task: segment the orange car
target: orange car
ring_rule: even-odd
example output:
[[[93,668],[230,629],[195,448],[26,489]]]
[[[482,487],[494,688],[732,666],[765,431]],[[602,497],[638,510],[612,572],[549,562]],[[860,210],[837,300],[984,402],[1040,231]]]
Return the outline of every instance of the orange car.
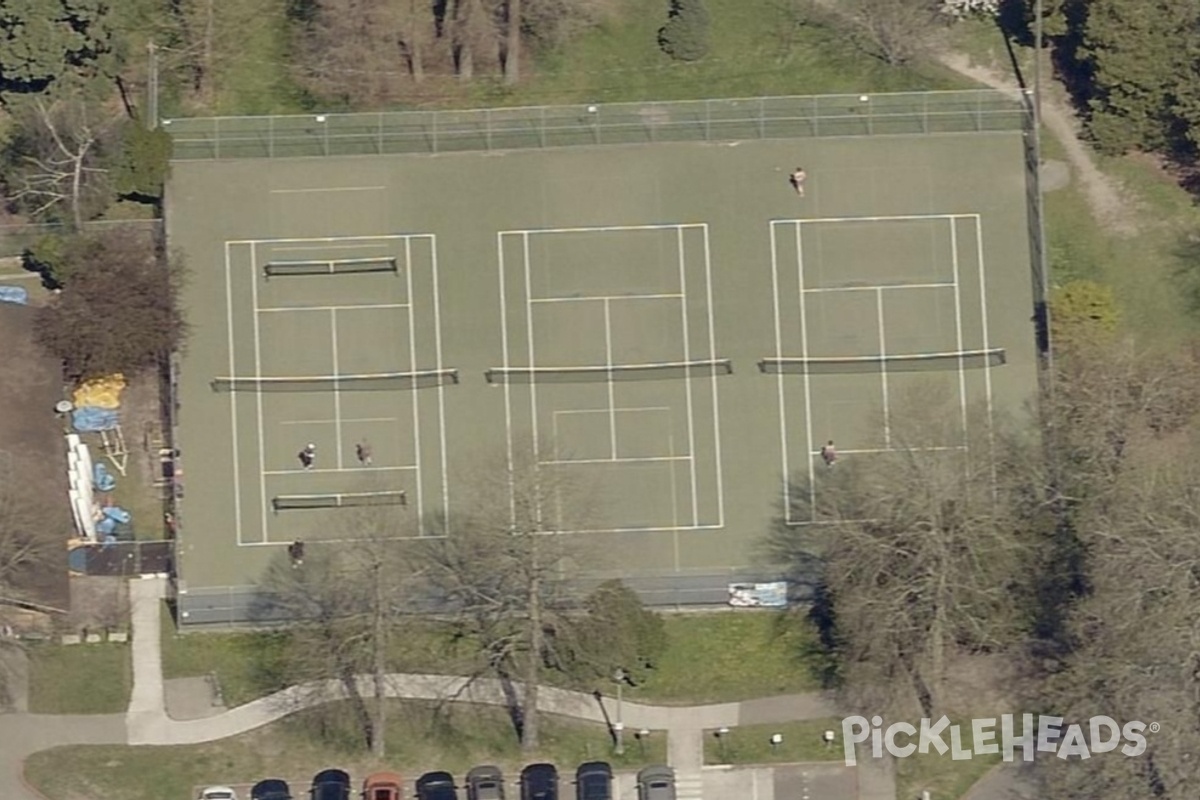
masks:
[[[362,800],[402,800],[403,794],[403,779],[399,774],[392,772],[378,772],[370,775],[364,780]]]

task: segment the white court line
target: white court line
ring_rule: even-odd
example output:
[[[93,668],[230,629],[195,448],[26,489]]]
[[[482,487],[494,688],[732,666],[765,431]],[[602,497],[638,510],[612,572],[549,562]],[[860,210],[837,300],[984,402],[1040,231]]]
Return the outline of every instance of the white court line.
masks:
[[[807,330],[807,313],[805,295],[803,245],[802,240],[801,225],[795,223],[794,227],[797,258],[797,267],[799,295],[802,357],[807,361],[809,356]],[[811,451],[813,447],[812,412],[811,377],[806,369],[804,377],[805,411],[807,449]],[[815,459],[809,457],[808,462],[810,497],[810,508],[815,519],[816,496]]]
[[[619,407],[615,410],[619,412],[660,412],[664,411],[669,412],[672,410],[670,406],[633,406],[631,407]],[[556,410],[552,413],[557,417],[558,415],[581,414],[606,413],[608,409],[600,408],[593,409],[572,409]]]
[[[360,187],[327,187],[305,188],[283,189],[274,189],[270,190],[270,194],[292,194],[311,193],[334,192],[375,191],[382,191],[387,187],[381,186],[362,186]]]
[[[611,378],[612,374],[610,371],[607,389],[610,432],[610,442],[612,459],[617,459],[617,441],[615,395],[614,382]],[[612,331],[609,300],[604,300],[603,308],[604,312],[606,365],[610,370],[613,366],[612,343]]]
[[[712,391],[714,435],[714,456],[716,468],[718,515],[719,528],[724,526],[723,481],[723,464],[721,454],[721,438],[717,375],[714,371],[710,376]],[[711,257],[708,226],[705,222],[702,229],[704,236],[704,249],[710,357],[717,358],[712,282]]]
[[[623,226],[574,227],[560,228],[514,229],[500,232],[501,235],[509,234],[522,236],[527,238],[529,234],[547,234],[570,233],[603,232],[637,231],[648,230],[670,230],[699,227],[706,223],[672,223],[668,224],[655,224]]]
[[[243,544],[242,537],[241,506],[237,418],[236,393],[230,392],[231,431],[233,458],[232,471],[234,486],[234,506],[236,541],[239,546]],[[231,279],[231,243],[225,242],[225,266],[228,342],[230,375],[236,375],[233,317],[233,295]]]
[[[956,446],[937,446],[902,448],[892,448],[888,447],[882,448],[848,449],[844,450],[839,448],[837,452],[839,457],[845,455],[879,454],[890,453],[917,452],[935,452],[968,451],[968,447],[964,445]],[[813,451],[812,456],[820,456],[820,451]]]
[[[620,457],[606,458],[578,459],[556,459],[547,461],[538,462],[545,465],[584,464],[611,464],[660,462],[691,461],[691,456],[673,456]]]
[[[339,419],[332,419],[281,420],[278,424],[282,425],[321,424],[337,424]],[[340,419],[341,423],[354,422],[399,422],[398,418],[394,417],[354,418],[344,417]]]
[[[685,377],[685,391],[689,447],[692,520],[693,525],[699,524],[697,479],[695,458],[696,450],[695,445],[693,404],[691,380]],[[690,363],[690,339],[686,297],[687,293],[685,253],[682,228],[676,228],[676,243],[678,254],[678,263],[681,293],[685,296],[685,300],[680,304],[683,336],[683,355],[685,363]]]
[[[343,468],[344,464],[343,457],[342,427],[341,420],[340,383],[334,380],[333,387],[333,392],[335,427],[335,437],[336,461],[339,469]],[[330,323],[332,354],[332,374],[336,375],[340,374],[339,362],[337,316],[336,310],[330,310]]]
[[[415,475],[417,510],[417,518],[423,521],[423,491],[421,463],[421,442],[419,404],[419,392],[413,392],[412,408],[414,459],[417,469]],[[405,263],[409,268],[405,270],[407,296],[411,304],[414,298],[412,276],[412,268],[411,239],[406,239],[404,245]],[[415,326],[415,314],[408,314],[410,368],[414,370],[418,369],[417,364]]]
[[[946,288],[955,288],[958,284],[949,282],[940,282],[936,283],[905,283],[836,287],[823,287],[804,289],[805,294],[820,293],[831,293],[861,291],[891,290]]]
[[[316,468],[309,470],[301,468],[295,468],[265,471],[263,475],[280,475],[322,473],[352,473],[377,472],[419,471],[419,467],[412,465],[395,466],[349,467],[340,466],[335,468]]]
[[[532,296],[531,268],[528,233],[523,233],[522,238],[525,284],[526,321],[528,332],[528,350],[529,364],[531,368],[536,364],[534,340],[535,336],[533,322],[533,305],[529,301]],[[537,381],[531,381],[529,385],[531,412],[531,430],[534,460],[536,460],[540,451],[538,423],[537,394]],[[535,513],[537,528],[541,530],[542,516],[539,496],[535,505]]]
[[[783,495],[785,503],[784,510],[785,523],[791,524],[790,477],[787,443],[787,418],[783,377],[782,369],[777,376],[777,388],[780,416],[780,438],[782,461]],[[778,267],[777,263],[778,253],[775,224],[772,222],[769,227],[774,316],[776,352],[777,358],[782,360],[783,356]]]
[[[509,356],[505,266],[503,243],[503,233],[497,233],[497,254],[500,274],[499,289],[501,320],[501,339],[503,367],[507,371],[510,367]],[[507,476],[509,483],[510,523],[515,525],[516,516],[515,507],[515,495],[512,483],[513,463],[513,436],[510,381],[505,381],[503,387],[505,405]]]
[[[448,460],[446,442],[447,438],[445,408],[445,385],[440,381],[438,387],[440,454],[442,474],[443,517],[445,527],[442,533],[449,534],[450,510],[448,484]],[[437,235],[430,235],[430,239],[433,280],[433,301],[436,363],[439,373],[444,367],[441,330],[439,277],[438,279]]]
[[[312,245],[277,247],[272,248],[273,251],[282,252],[299,252],[326,251],[331,249],[328,245],[318,244]],[[379,244],[363,243],[365,244],[348,244],[338,245],[332,249],[340,250],[359,249],[375,249],[383,251],[386,255],[390,253],[390,249],[383,245]]]
[[[387,541],[413,541],[433,539],[446,539],[445,535],[437,534],[421,533],[414,535],[407,535],[387,537]],[[363,542],[366,538],[323,538],[319,541],[324,544],[351,544]],[[280,542],[272,541],[265,541],[257,543],[249,543],[244,546],[253,547],[282,547],[291,545],[291,541]]]
[[[261,537],[264,541],[269,539],[265,463],[265,439],[263,409],[263,392],[256,392],[258,456],[260,476],[260,497],[262,530]],[[255,354],[255,375],[256,383],[261,377],[261,346],[259,316],[256,312],[253,316],[253,327]],[[258,304],[258,289],[257,246],[251,246],[252,306],[257,312]]]
[[[877,317],[879,333],[880,361],[879,360],[882,395],[882,405],[885,441],[885,446],[890,447],[890,409],[886,362],[887,352],[885,325],[883,309],[883,290],[877,290]]]
[[[285,312],[301,312],[336,311],[370,309],[382,309],[411,308],[411,303],[382,303],[380,304],[361,304],[314,306],[272,306],[256,309],[256,313]]]
[[[350,242],[391,241],[419,236],[426,236],[430,234],[398,234],[394,235],[360,236],[316,237],[290,238],[258,239],[231,240],[230,244],[237,244],[254,246],[293,243],[317,243]]]
[[[952,264],[955,286],[954,298],[956,330],[958,357],[958,373],[960,397],[960,405],[963,442],[969,441],[968,432],[968,421],[965,366],[963,327],[961,305],[961,289],[959,285],[959,267],[957,225],[957,221],[953,219],[950,223],[950,242],[952,250]],[[991,359],[985,359],[985,363]]]
[[[975,213],[976,241],[979,278],[980,284],[981,320],[983,336],[983,343],[985,350],[990,349],[987,309],[986,282],[982,236],[981,216]],[[996,492],[996,467],[993,416],[993,399],[991,379],[991,360],[986,359],[984,373],[988,420],[988,429],[991,470],[993,483],[993,491]]]
[[[570,303],[602,301],[620,301],[654,299],[682,299],[684,295],[673,293],[652,293],[646,294],[596,295],[583,295],[567,297],[543,297],[531,298],[529,302],[537,304],[546,303]]]
[[[968,213],[935,214],[890,215],[880,216],[840,217],[811,218],[784,220],[778,220],[782,222],[793,222],[798,224],[829,223],[897,221],[931,220],[967,218],[979,215]]]

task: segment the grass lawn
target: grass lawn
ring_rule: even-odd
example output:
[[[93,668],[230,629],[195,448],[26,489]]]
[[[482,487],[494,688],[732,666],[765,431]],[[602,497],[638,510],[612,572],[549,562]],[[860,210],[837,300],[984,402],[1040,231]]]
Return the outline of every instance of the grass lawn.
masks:
[[[923,755],[916,753],[908,757],[896,760],[896,778],[897,798],[919,798],[923,790],[929,790],[932,797],[938,800],[956,800],[962,796],[993,767],[1001,762],[1002,755],[975,755],[967,760],[952,760],[949,750],[944,756],[933,752]],[[969,727],[963,731],[964,739],[971,740]],[[969,743],[964,741],[963,748],[970,747]]]
[[[121,713],[127,709],[132,687],[132,669],[130,645],[113,643],[62,645],[44,643],[31,646],[29,653],[29,709],[31,713],[62,714],[88,714]]]
[[[812,691],[818,688],[812,670],[800,655],[808,644],[810,634],[782,627],[780,615],[774,612],[748,611],[733,611],[665,616],[668,647],[658,666],[644,684],[625,693],[632,700],[651,703],[696,704],[733,701],[780,694]]]
[[[718,736],[715,730],[705,730],[704,764],[758,764],[833,761],[843,760],[840,717],[768,725],[752,725],[730,728],[728,733]],[[826,746],[822,736],[827,729],[837,731],[837,738],[832,746]],[[783,740],[776,748],[770,744],[772,734],[780,734]]]
[[[288,780],[299,797],[316,771],[334,765],[348,770],[357,782],[370,771],[381,768],[398,770],[409,782],[421,772],[443,768],[461,777],[469,767],[486,762],[501,765],[510,781],[522,764],[539,760],[555,762],[563,773],[585,760],[606,759],[617,769],[631,769],[665,760],[666,734],[653,731],[643,746],[630,742],[623,757],[612,756],[607,730],[602,726],[551,717],[543,718],[542,747],[536,754],[522,755],[504,710],[489,707],[453,706],[448,719],[435,721],[431,705],[423,703],[393,703],[389,709],[388,756],[382,763],[362,752],[319,742],[313,732],[323,723],[314,714],[301,715],[241,736],[205,745],[166,747],[129,747],[107,746],[65,747],[38,753],[26,760],[26,778],[50,800],[73,800],[85,796],[117,800],[156,800],[195,797],[198,786],[217,784],[245,784],[276,775]],[[329,729],[335,740],[343,730],[335,721]]]

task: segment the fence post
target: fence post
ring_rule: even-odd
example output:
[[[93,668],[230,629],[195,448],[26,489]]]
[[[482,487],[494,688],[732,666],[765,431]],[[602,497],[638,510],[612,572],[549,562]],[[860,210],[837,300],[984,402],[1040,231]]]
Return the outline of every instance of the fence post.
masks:
[[[220,158],[220,117],[216,117],[214,120],[214,151],[215,157],[218,161]]]
[[[813,129],[813,134],[815,138],[820,136],[819,126],[820,114],[818,102],[816,96],[810,96],[811,104],[811,109]]]
[[[983,128],[982,123],[982,116],[983,112],[982,105],[982,93],[976,92],[976,132],[982,132]]]
[[[544,150],[546,146],[545,127],[545,106],[538,106],[538,120],[537,124],[538,130],[538,136],[539,146]]]
[[[926,92],[921,95],[922,103],[921,102],[920,116],[922,124],[922,134],[929,134],[929,112],[928,107],[929,93]]]
[[[438,111],[436,110],[430,112],[431,124],[431,147],[434,154],[438,153]]]
[[[704,140],[707,142],[711,141],[711,100],[706,99],[704,102],[705,113],[704,114]]]
[[[484,116],[485,134],[485,145],[486,151],[490,153],[492,150],[492,137],[491,114],[491,109],[486,107]]]
[[[268,158],[274,158],[274,115],[268,116]]]
[[[758,131],[760,139],[765,139],[765,98],[758,98]]]

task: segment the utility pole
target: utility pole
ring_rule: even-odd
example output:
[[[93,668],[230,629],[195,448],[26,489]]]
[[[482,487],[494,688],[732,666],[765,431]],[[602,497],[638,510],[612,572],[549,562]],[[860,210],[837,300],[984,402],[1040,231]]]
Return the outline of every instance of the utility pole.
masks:
[[[158,69],[157,48],[154,42],[150,41],[147,46],[148,54],[147,105],[146,126],[153,131],[159,124],[158,97],[159,93],[158,86]]]

